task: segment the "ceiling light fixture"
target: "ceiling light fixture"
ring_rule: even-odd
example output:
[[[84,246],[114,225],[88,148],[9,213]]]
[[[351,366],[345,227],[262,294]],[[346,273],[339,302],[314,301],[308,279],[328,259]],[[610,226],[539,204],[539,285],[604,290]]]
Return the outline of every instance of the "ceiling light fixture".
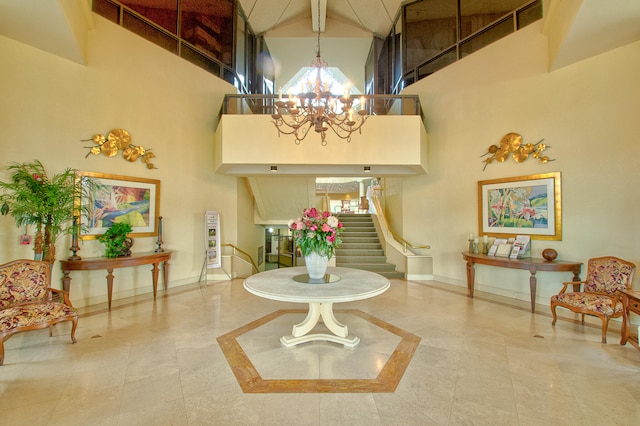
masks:
[[[370,173],[371,171],[371,167],[369,166],[364,166],[364,172],[366,173]]]
[[[277,173],[278,171],[278,167],[276,165],[272,165],[271,167],[270,165],[270,171],[274,173]]]
[[[298,97],[288,94],[285,101],[280,91],[278,99],[275,103],[275,111],[272,115],[273,122],[278,130],[278,134],[294,135],[296,145],[300,143],[307,135],[311,128],[321,136],[321,145],[326,146],[326,131],[330,129],[340,138],[350,142],[352,133],[356,131],[361,132],[361,128],[368,117],[364,97],[360,98],[358,111],[354,111],[354,102],[356,98],[350,95],[348,86],[346,87],[342,96],[335,97],[330,91],[330,85],[322,82],[321,77],[322,70],[328,67],[328,63],[320,58],[320,24],[318,24],[317,56],[310,66],[316,70],[316,81],[309,81],[306,85],[307,93],[301,93]],[[318,16],[320,16],[320,0],[318,0]]]

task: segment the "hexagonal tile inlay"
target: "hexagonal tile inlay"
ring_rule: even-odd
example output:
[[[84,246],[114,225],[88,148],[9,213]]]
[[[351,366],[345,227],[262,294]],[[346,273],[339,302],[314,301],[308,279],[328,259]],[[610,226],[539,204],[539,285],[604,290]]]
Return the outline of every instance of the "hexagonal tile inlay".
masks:
[[[361,379],[357,378],[339,379],[263,379],[239,343],[237,338],[285,314],[306,314],[307,310],[295,309],[285,309],[276,311],[217,338],[219,344],[238,382],[245,393],[359,393],[394,392],[404,373],[421,339],[417,336],[390,324],[380,319],[356,309],[337,309],[336,313],[355,315],[397,336],[401,339],[375,379]],[[273,339],[279,339],[278,335]]]

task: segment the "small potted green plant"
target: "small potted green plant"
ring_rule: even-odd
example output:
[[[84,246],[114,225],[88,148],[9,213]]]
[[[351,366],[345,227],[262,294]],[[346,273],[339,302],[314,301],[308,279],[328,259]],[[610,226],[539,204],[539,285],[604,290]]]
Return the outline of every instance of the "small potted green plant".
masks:
[[[130,224],[122,222],[116,222],[102,235],[97,240],[104,243],[106,248],[105,253],[106,257],[112,258],[117,257],[125,257],[131,255],[131,248],[134,240],[126,235],[132,231],[132,228]]]

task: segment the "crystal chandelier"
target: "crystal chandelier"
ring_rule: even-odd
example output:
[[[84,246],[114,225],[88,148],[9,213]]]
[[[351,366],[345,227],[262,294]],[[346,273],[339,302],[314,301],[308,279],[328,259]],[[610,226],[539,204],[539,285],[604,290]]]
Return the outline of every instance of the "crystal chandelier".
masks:
[[[279,134],[294,135],[296,145],[300,143],[308,134],[311,129],[320,134],[322,146],[327,146],[326,135],[327,130],[331,129],[339,138],[351,141],[351,134],[356,131],[361,132],[361,128],[368,117],[365,107],[364,97],[360,98],[360,107],[358,111],[354,111],[354,102],[356,98],[350,95],[348,87],[344,91],[343,95],[335,97],[330,91],[330,84],[322,82],[321,76],[322,70],[328,67],[327,62],[322,59],[320,53],[320,24],[318,24],[317,54],[310,67],[315,68],[315,81],[308,81],[305,86],[306,93],[302,93],[295,97],[290,94],[284,100],[281,91],[275,105],[275,111],[272,117]],[[320,1],[317,8],[320,9]]]

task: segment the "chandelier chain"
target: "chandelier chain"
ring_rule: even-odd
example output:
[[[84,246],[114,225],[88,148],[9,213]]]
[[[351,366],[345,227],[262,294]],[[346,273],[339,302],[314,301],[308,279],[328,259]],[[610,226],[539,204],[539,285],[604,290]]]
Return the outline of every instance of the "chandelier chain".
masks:
[[[347,85],[343,97],[332,95],[330,85],[323,85],[321,70],[328,68],[328,63],[321,59],[320,42],[321,27],[320,18],[321,8],[318,0],[318,10],[317,53],[316,58],[310,65],[316,69],[315,82],[309,81],[309,91],[296,97],[289,94],[285,102],[280,91],[278,100],[275,104],[275,110],[272,116],[273,122],[277,129],[279,134],[294,135],[296,144],[300,144],[302,140],[306,138],[311,128],[321,136],[321,145],[327,146],[326,133],[330,128],[339,138],[350,142],[352,133],[356,131],[361,132],[361,128],[368,117],[366,112],[363,96],[360,100],[360,107],[354,118],[354,100],[351,96]]]
[[[321,0],[318,0],[317,5],[318,3],[318,13],[317,18],[318,24],[317,43],[317,56],[319,59],[321,55],[320,48],[320,41],[321,25],[320,12],[321,14],[320,1]]]

